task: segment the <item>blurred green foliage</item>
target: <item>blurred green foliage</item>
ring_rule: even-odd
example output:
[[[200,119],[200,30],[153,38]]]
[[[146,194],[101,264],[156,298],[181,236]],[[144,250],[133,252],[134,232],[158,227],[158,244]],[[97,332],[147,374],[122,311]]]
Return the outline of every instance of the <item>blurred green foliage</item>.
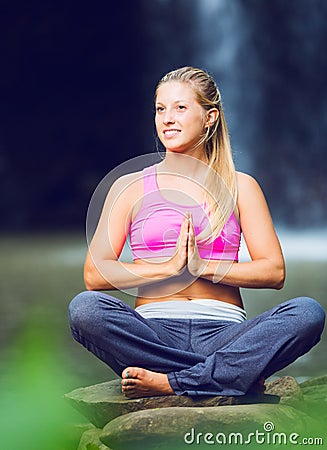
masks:
[[[40,327],[33,318],[33,309],[31,309],[29,317],[24,328],[15,342],[13,355],[5,362],[7,375],[0,380],[1,416],[0,428],[1,444],[0,448],[8,450],[73,450],[77,448],[79,436],[74,431],[74,423],[82,419],[64,402],[63,395],[67,382],[73,383],[73,379],[65,370],[55,345],[55,333],[52,327]]]

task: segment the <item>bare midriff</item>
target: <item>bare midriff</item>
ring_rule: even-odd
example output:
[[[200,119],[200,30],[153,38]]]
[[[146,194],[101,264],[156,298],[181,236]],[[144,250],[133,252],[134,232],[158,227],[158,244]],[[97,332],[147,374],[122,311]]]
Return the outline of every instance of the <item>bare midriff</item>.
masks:
[[[204,299],[219,300],[244,308],[239,288],[218,283],[214,283],[207,279],[194,277],[185,269],[181,275],[175,276],[168,279],[144,286],[138,288],[138,293],[135,306],[137,307],[146,304],[163,301],[189,301],[199,299]],[[139,259],[134,261],[135,264],[143,264],[148,262]],[[161,260],[152,258],[153,263]]]

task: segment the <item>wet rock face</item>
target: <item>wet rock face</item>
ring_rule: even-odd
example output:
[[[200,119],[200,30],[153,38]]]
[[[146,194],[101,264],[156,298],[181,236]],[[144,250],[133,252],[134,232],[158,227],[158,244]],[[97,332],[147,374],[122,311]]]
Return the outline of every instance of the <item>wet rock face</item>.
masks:
[[[128,449],[175,450],[189,448],[192,443],[198,448],[206,448],[210,445],[229,444],[224,440],[232,439],[231,444],[241,445],[239,440],[255,439],[255,433],[259,433],[259,439],[277,439],[276,443],[285,444],[279,440],[289,439],[291,434],[302,437],[307,429],[307,435],[318,436],[322,425],[327,418],[326,406],[327,396],[327,376],[309,380],[299,385],[293,377],[283,377],[266,384],[265,395],[230,397],[203,397],[196,400],[186,396],[168,396],[133,399],[127,399],[121,394],[120,379],[84,388],[77,389],[66,395],[68,401],[94,424],[82,436],[78,450],[124,450]],[[262,449],[265,442],[260,442]]]

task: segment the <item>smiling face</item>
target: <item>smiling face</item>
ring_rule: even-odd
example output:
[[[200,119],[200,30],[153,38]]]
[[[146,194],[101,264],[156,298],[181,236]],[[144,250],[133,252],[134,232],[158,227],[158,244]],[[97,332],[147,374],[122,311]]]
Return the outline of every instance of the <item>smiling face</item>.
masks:
[[[205,150],[203,144],[199,147],[197,146],[205,133],[206,121],[205,111],[198,102],[194,91],[189,83],[174,81],[169,81],[160,85],[157,91],[155,107],[156,111],[155,120],[156,128],[159,138],[167,151],[178,152],[191,152],[196,148],[201,151]]]

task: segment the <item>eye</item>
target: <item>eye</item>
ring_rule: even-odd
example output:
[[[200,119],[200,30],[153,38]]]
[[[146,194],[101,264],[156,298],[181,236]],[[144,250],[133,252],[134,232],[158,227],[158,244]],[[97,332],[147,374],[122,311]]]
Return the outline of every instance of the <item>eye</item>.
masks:
[[[178,105],[177,108],[177,110],[181,111],[186,109],[187,108],[183,105]]]
[[[158,113],[163,112],[164,108],[161,106],[157,106],[156,109],[157,114]]]

